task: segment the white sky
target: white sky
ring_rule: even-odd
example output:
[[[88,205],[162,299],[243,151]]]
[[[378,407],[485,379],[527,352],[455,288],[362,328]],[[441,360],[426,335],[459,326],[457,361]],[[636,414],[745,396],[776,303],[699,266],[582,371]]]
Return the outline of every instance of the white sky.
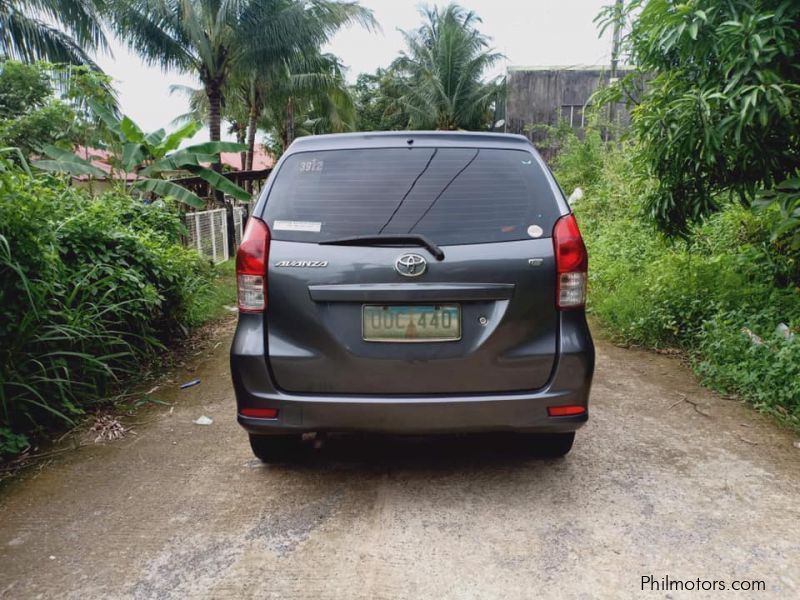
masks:
[[[604,64],[610,60],[610,40],[608,34],[601,40],[593,20],[603,5],[612,0],[460,0],[459,4],[476,12],[483,20],[480,30],[493,39],[494,47],[507,57],[491,75],[504,73],[508,66]],[[183,97],[169,95],[169,84],[181,83],[198,87],[197,81],[190,76],[172,72],[164,74],[159,68],[147,68],[141,60],[115,40],[111,43],[114,57],[98,56],[98,64],[114,78],[123,112],[148,131],[163,127],[169,130],[172,119],[188,110],[188,103]],[[374,72],[376,68],[388,65],[404,46],[398,28],[406,30],[417,27],[422,21],[417,9],[424,3],[413,0],[360,0],[363,6],[372,9],[383,31],[372,33],[356,27],[343,30],[336,36],[327,50],[337,54],[349,68],[348,79],[354,81],[359,72]],[[427,4],[447,4],[439,0]]]

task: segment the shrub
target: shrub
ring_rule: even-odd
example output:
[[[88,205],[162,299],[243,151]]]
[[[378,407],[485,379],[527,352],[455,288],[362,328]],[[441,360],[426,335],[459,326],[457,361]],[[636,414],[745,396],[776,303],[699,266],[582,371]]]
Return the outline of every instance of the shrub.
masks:
[[[210,265],[178,242],[183,229],[178,213],[162,203],[147,205],[120,192],[109,192],[95,198],[51,177],[30,178],[8,168],[0,173],[0,410],[0,454],[18,451],[26,442],[26,435],[61,421],[71,422],[89,404],[102,398],[110,387],[149,357],[191,317],[196,297],[205,293],[214,272]]]
[[[587,142],[572,141],[555,163],[558,180],[568,180],[576,174],[600,174],[575,183],[584,188],[585,195],[575,208],[590,255],[589,310],[598,317],[617,341],[653,348],[680,348],[686,352],[704,383],[720,391],[745,397],[758,407],[800,424],[800,319],[800,291],[798,287],[798,257],[785,242],[770,235],[779,216],[775,209],[755,213],[737,204],[726,203],[723,209],[690,229],[686,240],[669,240],[660,235],[643,212],[642,203],[652,182],[637,176],[636,148],[628,144],[599,151],[584,146],[595,143],[587,136]],[[581,160],[597,161],[594,167],[582,165]],[[775,333],[780,323],[784,333]]]
[[[771,315],[760,315],[734,310],[719,313],[704,324],[697,340],[697,351],[702,358],[696,364],[696,372],[706,384],[722,392],[742,395],[746,397],[758,408],[800,424],[800,336],[796,335],[788,337],[774,330],[774,323],[779,323],[784,316],[776,312]],[[751,328],[765,333],[763,338],[753,338],[747,333]]]

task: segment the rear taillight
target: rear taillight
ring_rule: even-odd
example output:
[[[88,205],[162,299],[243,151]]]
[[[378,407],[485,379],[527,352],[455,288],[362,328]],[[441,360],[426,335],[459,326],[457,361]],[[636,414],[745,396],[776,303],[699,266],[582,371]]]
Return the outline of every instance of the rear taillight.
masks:
[[[581,308],[585,306],[587,281],[588,256],[574,215],[570,214],[562,217],[556,222],[553,232],[553,240],[555,253],[557,274],[556,307],[561,310]]]
[[[259,219],[252,216],[249,220],[236,256],[236,263],[239,311],[245,313],[252,313],[263,312],[267,305],[267,264],[269,255],[270,235],[268,225]]]

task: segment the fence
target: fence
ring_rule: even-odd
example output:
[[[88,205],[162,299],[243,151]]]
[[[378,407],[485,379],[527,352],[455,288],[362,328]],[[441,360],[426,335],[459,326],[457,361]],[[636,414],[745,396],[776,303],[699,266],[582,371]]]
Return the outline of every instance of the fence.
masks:
[[[199,255],[210,258],[216,265],[229,259],[228,238],[228,226],[226,209],[217,209],[206,211],[188,213],[184,216],[188,232],[188,246],[196,248]],[[240,231],[237,240],[237,246],[241,235]]]
[[[241,242],[244,230],[245,212],[245,208],[241,206],[237,206],[233,208],[233,222],[234,248],[238,248]]]

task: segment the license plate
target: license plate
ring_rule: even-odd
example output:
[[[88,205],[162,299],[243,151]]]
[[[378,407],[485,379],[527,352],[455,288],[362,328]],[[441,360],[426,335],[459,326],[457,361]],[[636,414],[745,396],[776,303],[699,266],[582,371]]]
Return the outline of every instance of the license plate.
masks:
[[[455,303],[445,305],[363,305],[362,314],[362,332],[364,341],[381,342],[431,342],[454,341],[461,339],[461,321],[460,306]]]

